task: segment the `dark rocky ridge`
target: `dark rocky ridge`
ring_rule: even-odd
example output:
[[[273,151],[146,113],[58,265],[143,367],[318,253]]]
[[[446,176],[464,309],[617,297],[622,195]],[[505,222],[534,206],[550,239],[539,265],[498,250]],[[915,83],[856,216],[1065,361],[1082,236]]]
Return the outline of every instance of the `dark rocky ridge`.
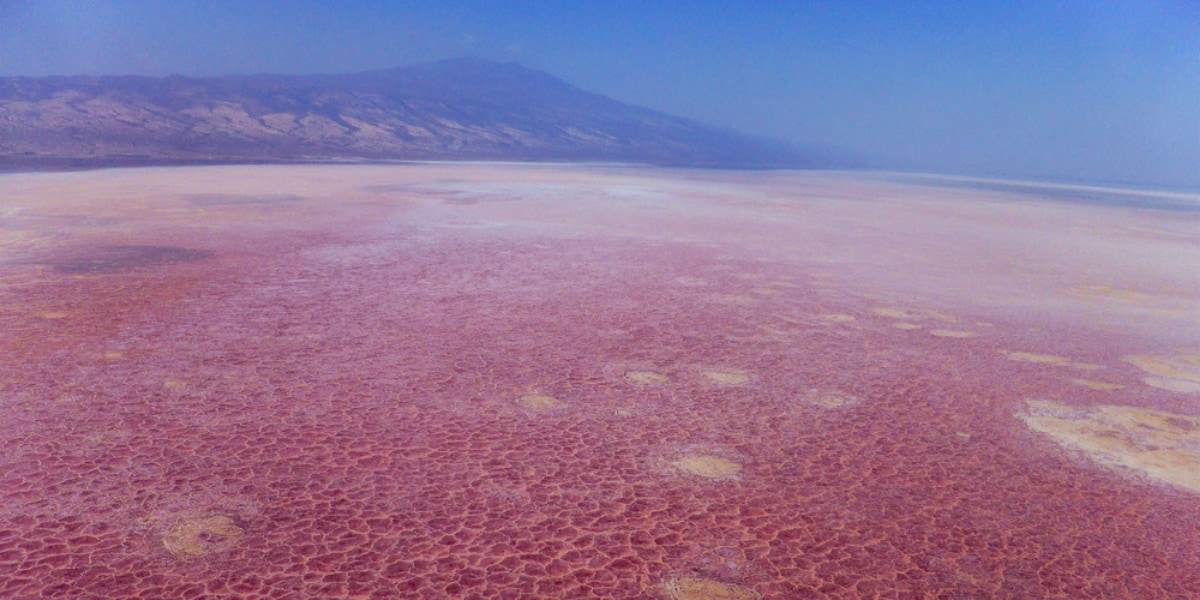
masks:
[[[0,166],[11,168],[122,164],[256,162],[406,159],[468,159],[614,161],[722,167],[786,167],[827,166],[828,161],[786,145],[721,130],[581,90],[541,71],[476,59],[457,59],[393,69],[341,75],[295,76],[262,75],[207,78],[96,77],[0,78]]]

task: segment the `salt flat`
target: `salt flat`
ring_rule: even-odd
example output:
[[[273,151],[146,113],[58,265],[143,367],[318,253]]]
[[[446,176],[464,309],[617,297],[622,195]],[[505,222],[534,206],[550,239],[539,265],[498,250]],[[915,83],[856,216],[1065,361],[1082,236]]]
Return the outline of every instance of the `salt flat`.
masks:
[[[273,596],[277,597],[596,597],[727,598],[911,596],[1168,598],[1200,594],[1200,197],[862,173],[692,171],[630,166],[461,164],[191,167],[0,175],[0,595],[79,597]]]

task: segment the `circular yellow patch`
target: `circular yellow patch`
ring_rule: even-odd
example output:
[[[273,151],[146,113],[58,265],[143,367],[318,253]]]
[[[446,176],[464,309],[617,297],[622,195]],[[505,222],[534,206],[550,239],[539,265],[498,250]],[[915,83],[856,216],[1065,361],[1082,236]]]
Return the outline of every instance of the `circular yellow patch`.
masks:
[[[938,337],[957,338],[968,338],[976,336],[975,332],[938,329],[930,331],[930,334]]]
[[[658,373],[647,371],[632,371],[625,373],[625,378],[634,383],[646,385],[654,385],[666,383],[670,380],[664,375]]]
[[[746,587],[714,580],[691,577],[682,577],[663,582],[663,588],[672,600],[756,600],[761,597],[755,591]]]
[[[715,382],[726,385],[741,385],[750,382],[750,376],[744,373],[733,371],[707,370],[709,371],[704,371],[704,375],[709,379]]]
[[[549,410],[563,406],[563,403],[553,397],[539,394],[522,396],[518,401],[520,405],[528,409],[535,410]]]
[[[244,530],[235,523],[233,519],[226,515],[194,513],[182,513],[174,518],[163,534],[162,544],[167,551],[180,558],[196,558],[228,550],[235,546],[244,535]]]
[[[718,456],[701,454],[699,455],[688,455],[672,463],[676,468],[692,474],[707,478],[715,479],[735,476],[742,470],[742,466],[736,462]]]

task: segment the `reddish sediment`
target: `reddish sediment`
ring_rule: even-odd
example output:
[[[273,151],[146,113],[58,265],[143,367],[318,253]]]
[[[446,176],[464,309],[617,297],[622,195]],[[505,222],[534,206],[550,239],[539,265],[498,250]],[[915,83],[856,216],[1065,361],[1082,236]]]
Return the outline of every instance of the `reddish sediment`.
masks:
[[[311,597],[530,598],[1059,597],[1200,598],[1200,495],[1087,457],[1026,426],[1020,417],[1033,400],[1085,407],[1125,404],[1196,416],[1187,396],[1145,385],[1123,337],[962,304],[879,313],[877,299],[821,284],[818,267],[766,259],[751,250],[669,240],[445,227],[380,203],[348,203],[298,211],[283,226],[260,217],[275,206],[236,202],[201,227],[178,221],[155,229],[149,216],[132,242],[122,231],[97,228],[87,246],[59,239],[68,262],[18,261],[2,264],[0,371],[0,597]],[[897,318],[925,319],[923,328],[974,332],[972,337],[896,329]],[[1122,389],[1078,384],[1081,374]],[[948,309],[962,325],[927,316]]]

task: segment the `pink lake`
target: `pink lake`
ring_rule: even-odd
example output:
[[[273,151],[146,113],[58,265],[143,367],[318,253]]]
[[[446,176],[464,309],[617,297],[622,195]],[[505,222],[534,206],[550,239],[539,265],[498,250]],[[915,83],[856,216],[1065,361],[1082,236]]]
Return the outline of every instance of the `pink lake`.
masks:
[[[1143,598],[1200,597],[1200,196],[837,172],[713,172],[613,166],[412,164],[160,168],[0,175],[0,596],[82,598]]]

